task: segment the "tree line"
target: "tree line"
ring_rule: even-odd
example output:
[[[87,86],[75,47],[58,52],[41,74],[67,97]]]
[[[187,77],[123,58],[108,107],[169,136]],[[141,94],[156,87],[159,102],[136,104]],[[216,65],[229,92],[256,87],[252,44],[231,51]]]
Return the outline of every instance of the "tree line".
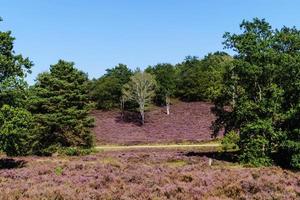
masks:
[[[175,65],[163,63],[148,67],[143,71],[139,69],[132,70],[122,63],[108,70],[100,78],[89,80],[87,74],[77,69],[74,63],[60,60],[55,64],[50,66],[49,72],[39,74],[34,85],[29,86],[24,79],[34,65],[29,59],[15,53],[13,49],[14,39],[9,31],[0,31],[0,146],[1,150],[12,156],[33,154],[42,155],[50,155],[60,149],[67,148],[90,149],[95,142],[90,129],[93,125],[93,120],[89,115],[90,110],[95,108],[107,110],[111,109],[132,110],[140,113],[142,125],[145,121],[144,113],[150,104],[166,107],[166,113],[171,114],[172,99],[176,98],[186,101],[209,101],[214,103],[213,111],[217,119],[212,123],[213,137],[224,132],[226,141],[239,149],[239,158],[241,162],[257,166],[277,164],[293,168],[300,168],[300,37],[300,31],[294,27],[290,28],[273,29],[270,24],[263,19],[256,18],[251,21],[243,21],[240,26],[241,30],[240,34],[224,33],[224,48],[233,50],[235,54],[231,56],[224,52],[211,53],[200,59],[196,57],[189,56],[182,62]]]

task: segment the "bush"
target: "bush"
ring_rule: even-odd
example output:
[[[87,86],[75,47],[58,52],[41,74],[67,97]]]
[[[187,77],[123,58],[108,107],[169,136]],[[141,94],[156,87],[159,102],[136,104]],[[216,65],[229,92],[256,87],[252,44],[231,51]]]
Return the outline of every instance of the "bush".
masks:
[[[67,148],[62,148],[59,150],[59,154],[69,156],[82,156],[91,154],[93,151],[93,149],[89,149],[74,147],[65,147]]]
[[[242,149],[241,147],[241,154],[239,158],[241,162],[241,163],[248,164],[249,164],[256,167],[263,166],[269,166],[272,164],[272,160],[269,155],[268,155],[264,149],[267,145],[268,147],[268,140],[262,137],[258,137],[254,138],[250,138],[250,139],[246,141],[242,141],[244,142]]]
[[[32,149],[32,143],[35,137],[35,133],[33,123],[33,118],[30,112],[24,109],[20,108],[14,108],[8,105],[4,105],[1,109],[0,114],[0,149],[5,152],[9,156],[21,156],[30,154]]]
[[[225,135],[221,142],[222,146],[222,149],[226,151],[229,150],[238,150],[239,146],[238,148],[238,143],[240,140],[239,134],[234,131],[231,131]]]

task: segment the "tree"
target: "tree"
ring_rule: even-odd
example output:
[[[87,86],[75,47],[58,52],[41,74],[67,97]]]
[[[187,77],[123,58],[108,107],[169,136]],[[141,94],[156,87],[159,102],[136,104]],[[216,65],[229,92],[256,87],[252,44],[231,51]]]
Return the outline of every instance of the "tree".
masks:
[[[34,149],[35,153],[42,154],[52,153],[55,149],[55,147],[66,147],[75,146],[87,148],[91,147],[93,144],[93,138],[90,129],[93,124],[93,120],[89,116],[90,104],[88,100],[88,94],[87,87],[88,79],[86,74],[76,69],[73,62],[67,62],[60,59],[57,64],[50,66],[50,72],[46,72],[39,75],[36,83],[31,89],[31,95],[28,104],[28,109],[32,112],[39,129],[39,135]]]
[[[164,63],[162,64],[158,64],[152,67],[148,67],[145,71],[149,73],[154,75],[157,83],[157,85],[155,93],[155,100],[156,104],[161,105],[166,105],[167,110],[167,114],[169,115],[170,105],[170,98],[174,96],[176,89],[176,79],[177,79],[175,67],[170,64]]]
[[[0,97],[1,95],[0,104],[0,108],[5,104],[7,104],[15,106],[20,103],[20,101],[24,96],[26,88],[26,84],[23,79],[26,75],[26,73],[30,73],[30,70],[33,64],[28,58],[23,58],[22,54],[16,55],[14,51],[14,42],[15,38],[11,36],[11,31],[5,31],[7,32],[0,31]],[[0,17],[0,23],[2,20]]]
[[[131,77],[129,82],[123,86],[122,93],[125,100],[125,101],[132,100],[139,104],[139,110],[141,117],[141,123],[144,124],[145,120],[145,115],[144,117],[145,108],[148,106],[155,94],[155,90],[156,84],[155,77],[148,73],[144,72],[138,72]]]
[[[226,133],[233,129],[240,134],[239,147],[241,151],[240,160],[257,166],[262,165],[269,165],[274,161],[279,162],[286,161],[285,165],[296,168],[300,168],[300,144],[299,123],[296,122],[299,117],[300,88],[298,83],[300,79],[300,31],[294,28],[273,29],[266,21],[255,18],[253,21],[243,21],[240,26],[243,32],[240,34],[235,34],[225,33],[225,47],[232,49],[237,52],[232,63],[228,67],[224,75],[223,88],[221,93],[215,101],[214,111],[217,117],[213,125],[216,134],[220,129],[225,128]],[[284,155],[277,160],[275,154]]]
[[[133,74],[131,70],[126,67],[128,66],[121,64],[120,64],[112,69],[108,69],[106,70],[106,74],[101,77],[97,80],[94,80],[91,85],[90,90],[90,95],[92,99],[96,102],[98,110],[99,109],[109,109],[114,108],[119,106],[119,104],[122,94],[122,86],[129,81],[131,75]]]
[[[13,156],[26,155],[31,153],[33,139],[35,135],[32,114],[24,109],[25,103],[28,96],[28,87],[24,79],[27,73],[30,73],[30,70],[33,64],[28,58],[25,58],[21,55],[16,55],[14,51],[14,42],[15,38],[11,36],[11,31],[4,32],[0,30],[0,150],[4,151],[9,156]],[[0,21],[2,21],[1,17]]]
[[[28,58],[23,58],[22,55],[16,55],[13,49],[13,43],[15,39],[15,38],[11,36],[11,31],[4,32],[0,31],[0,83],[4,80],[9,77],[15,76],[22,77],[26,75],[26,72],[30,72],[30,68],[31,68],[33,64],[32,63]],[[1,17],[0,21],[2,21]]]
[[[207,100],[209,101],[215,99],[220,93],[222,89],[222,84],[223,76],[225,72],[226,66],[229,65],[232,59],[229,55],[223,52],[217,52],[209,54],[200,60],[195,57],[187,57],[185,61],[177,66],[179,72],[177,84],[177,96],[186,101],[200,101]]]

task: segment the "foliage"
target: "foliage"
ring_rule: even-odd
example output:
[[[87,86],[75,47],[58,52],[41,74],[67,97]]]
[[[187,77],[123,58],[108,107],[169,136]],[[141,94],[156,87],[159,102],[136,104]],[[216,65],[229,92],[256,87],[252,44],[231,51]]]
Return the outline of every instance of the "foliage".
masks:
[[[11,31],[4,32],[0,30],[0,110],[0,149],[5,152],[9,156],[27,155],[27,154],[31,153],[32,141],[34,137],[33,119],[32,115],[27,110],[23,109],[28,95],[28,87],[24,79],[27,73],[30,73],[30,70],[33,64],[28,58],[23,58],[23,56],[15,54],[14,47],[14,42],[15,38],[11,36]],[[0,21],[2,21],[1,17]]]
[[[185,61],[177,66],[178,73],[177,90],[177,96],[182,99],[188,101],[211,100],[215,99],[219,95],[221,91],[222,87],[223,74],[225,73],[226,66],[231,62],[232,58],[227,54],[223,52],[215,52],[204,57],[204,59],[200,60],[195,57],[187,57]]]
[[[59,154],[69,156],[82,156],[87,155],[93,152],[93,150],[89,148],[88,149],[86,148],[70,147],[64,147],[66,148],[62,148],[59,150]]]
[[[0,107],[5,104],[12,105],[10,106],[17,107],[23,107],[25,104],[29,94],[28,93],[28,86],[24,79],[14,76],[15,77],[11,77],[7,78],[1,82],[0,83]]]
[[[14,108],[8,105],[4,105],[0,111],[0,149],[5,152],[9,156],[16,156],[27,155],[31,153],[32,147],[32,143],[35,138],[33,122],[33,116],[26,110],[22,108]]]
[[[297,29],[284,27],[280,29],[273,30],[266,21],[255,18],[253,21],[243,21],[240,26],[243,31],[241,34],[235,34],[225,33],[225,47],[232,49],[237,52],[234,61],[228,66],[224,76],[224,85],[221,93],[215,101],[214,113],[218,116],[213,126],[216,135],[223,127],[226,133],[232,130],[239,130],[241,138],[240,147],[242,153],[240,157],[241,161],[251,163],[257,165],[269,165],[272,161],[272,153],[279,153],[284,149],[289,152],[288,158],[287,162],[293,165],[297,159],[297,152],[294,145],[288,146],[286,141],[291,141],[297,145],[300,142],[299,137],[299,123],[295,123],[299,117],[300,88],[298,83],[300,79],[300,33]]]
[[[167,99],[174,96],[176,89],[176,82],[177,78],[176,74],[176,70],[174,66],[170,64],[164,63],[160,64],[158,64],[152,67],[148,67],[145,71],[153,75],[154,75],[157,85],[155,93],[155,97],[154,99],[156,104],[159,105],[166,105],[167,103]]]
[[[38,125],[37,129],[39,133],[37,141],[35,143],[35,149],[36,153],[41,153],[45,150],[50,153],[59,147],[63,147],[76,146],[88,148],[93,145],[93,138],[90,129],[93,124],[93,119],[89,115],[90,104],[88,100],[87,87],[87,75],[75,68],[74,63],[61,60],[59,60],[57,64],[50,66],[50,72],[46,72],[39,75],[36,83],[31,89],[31,95],[28,104],[28,108],[33,114]]]
[[[238,148],[238,144],[240,140],[239,134],[234,131],[231,131],[225,135],[223,139],[222,137],[221,145],[222,143],[222,149],[226,151],[231,150],[237,150]]]
[[[31,68],[33,64],[32,63],[28,58],[23,58],[23,56],[21,55],[16,55],[13,48],[14,48],[14,42],[15,38],[11,36],[11,31],[5,31],[7,32],[0,31],[0,83],[1,83],[5,80],[10,77],[24,77],[28,71],[29,73]]]
[[[131,100],[136,102],[139,106],[139,111],[141,115],[141,123],[144,124],[144,113],[147,106],[148,106],[152,99],[155,94],[155,90],[156,84],[155,77],[154,77],[150,74],[146,72],[137,72],[131,77],[129,82],[123,86],[122,93],[125,100],[126,101]]]
[[[98,109],[109,109],[119,107],[122,94],[122,86],[128,82],[130,78],[130,77],[133,73],[132,72],[126,65],[120,64],[119,65],[115,67],[112,69],[108,69],[106,70],[106,74],[96,80],[93,80],[90,87],[90,94],[91,98],[95,101]]]

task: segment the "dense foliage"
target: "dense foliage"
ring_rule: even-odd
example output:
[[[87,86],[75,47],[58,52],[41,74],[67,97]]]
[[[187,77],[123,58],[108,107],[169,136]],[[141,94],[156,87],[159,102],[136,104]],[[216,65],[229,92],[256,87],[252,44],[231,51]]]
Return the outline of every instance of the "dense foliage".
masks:
[[[215,102],[215,112],[218,118],[214,125],[216,134],[223,126],[226,132],[231,130],[235,130],[239,132],[240,136],[239,146],[241,150],[240,161],[257,165],[269,165],[274,163],[274,154],[281,154],[280,159],[275,159],[275,161],[288,166],[296,168],[300,168],[300,125],[298,122],[300,114],[300,83],[300,32],[295,28],[272,29],[270,25],[264,20],[255,19],[252,21],[244,21],[240,26],[243,32],[240,34],[233,34],[227,33],[224,35],[225,41],[225,47],[232,49],[237,52],[233,62],[228,68],[224,77],[224,87],[221,94]]]
[[[14,49],[14,42],[15,38],[11,36],[11,32],[9,31],[4,32],[0,30],[0,150],[1,150],[12,156],[19,155],[27,155],[31,150],[31,139],[34,135],[32,123],[32,116],[27,110],[23,109],[25,101],[28,96],[27,89],[27,85],[23,78],[29,73],[33,63],[27,58],[23,58],[23,56],[15,54]]]
[[[34,134],[33,117],[30,112],[22,108],[14,108],[8,105],[4,105],[0,111],[0,150],[6,152],[8,156],[12,156],[25,155],[31,153],[32,149],[32,145],[31,145],[34,141],[35,134]]]
[[[132,72],[126,65],[120,64],[119,65],[111,69],[107,69],[105,75],[96,80],[93,80],[90,86],[90,93],[91,99],[95,101],[98,109],[104,109],[119,108],[120,106],[120,102],[122,94],[122,89],[123,85],[127,83],[132,75],[134,74]]]
[[[38,125],[39,133],[37,142],[35,148],[39,153],[51,153],[58,146],[66,147],[71,146],[76,146],[90,148],[93,143],[93,138],[90,130],[93,120],[88,116],[90,107],[90,104],[88,100],[88,93],[87,89],[88,79],[86,74],[78,70],[74,67],[74,63],[61,60],[59,60],[57,64],[50,66],[50,72],[46,72],[39,75],[36,83],[31,89],[31,95],[28,101],[28,107],[34,116]]]
[[[170,64],[164,63],[162,64],[158,64],[152,67],[148,67],[145,71],[153,75],[154,75],[157,85],[155,93],[155,97],[154,100],[157,105],[165,105],[169,103],[169,98],[174,97],[176,89],[176,79],[177,79],[175,67]]]
[[[187,57],[183,63],[177,65],[178,70],[177,87],[177,97],[187,101],[213,100],[221,93],[223,76],[225,68],[230,62],[232,60],[230,56],[223,52],[215,52],[217,53],[207,55],[201,60],[197,59],[197,57]]]

